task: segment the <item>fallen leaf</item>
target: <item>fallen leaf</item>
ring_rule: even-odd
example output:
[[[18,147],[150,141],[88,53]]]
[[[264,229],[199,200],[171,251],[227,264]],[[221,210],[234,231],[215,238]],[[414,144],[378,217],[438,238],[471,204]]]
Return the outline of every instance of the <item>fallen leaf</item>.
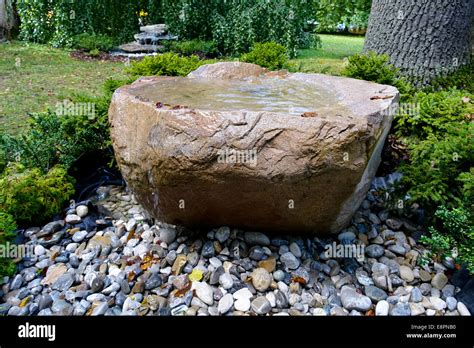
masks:
[[[318,114],[315,112],[305,112],[300,116],[303,117],[316,117]]]
[[[132,280],[134,279],[136,274],[134,274],[136,273],[132,271],[128,274],[127,278],[128,282],[134,281]]]
[[[179,105],[175,105],[171,107],[171,110],[184,109],[188,108],[187,106]]]
[[[197,269],[193,269],[193,270],[189,276],[188,277],[192,282],[195,281],[200,281],[203,277],[203,272],[201,270]]]
[[[30,298],[30,296],[28,296],[22,300],[19,305],[20,309],[21,308],[25,307],[28,302],[29,302]]]
[[[293,277],[291,280],[292,282],[299,283],[303,285],[307,284],[306,283],[306,280],[304,278],[296,276],[297,277]]]
[[[395,97],[392,95],[375,95],[377,96],[373,96],[369,99],[372,100],[378,100],[389,99]]]
[[[176,291],[175,293],[175,297],[182,297],[191,289],[192,283],[188,281],[184,288],[181,289]]]
[[[135,228],[133,228],[129,233],[127,237],[127,242],[134,237],[135,233]]]

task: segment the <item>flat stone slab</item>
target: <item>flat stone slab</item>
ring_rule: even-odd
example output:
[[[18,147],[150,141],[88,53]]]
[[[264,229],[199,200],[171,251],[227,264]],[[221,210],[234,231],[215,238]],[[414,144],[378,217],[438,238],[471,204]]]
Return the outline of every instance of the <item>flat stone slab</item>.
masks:
[[[157,45],[148,45],[140,44],[136,42],[129,42],[131,43],[124,44],[119,46],[119,49],[125,52],[130,53],[152,53],[157,52],[163,49],[163,46]]]
[[[237,62],[226,62],[203,66],[185,77],[145,77],[115,91],[109,111],[112,138],[118,165],[137,199],[152,216],[169,223],[191,226],[230,226],[258,230],[292,232],[335,233],[345,227],[364,198],[380,162],[380,154],[398,102],[399,94],[396,88],[359,80],[315,74],[272,72],[255,65]]]
[[[160,35],[166,33],[168,30],[166,24],[152,24],[154,25],[140,26],[140,30],[141,32],[152,33]]]

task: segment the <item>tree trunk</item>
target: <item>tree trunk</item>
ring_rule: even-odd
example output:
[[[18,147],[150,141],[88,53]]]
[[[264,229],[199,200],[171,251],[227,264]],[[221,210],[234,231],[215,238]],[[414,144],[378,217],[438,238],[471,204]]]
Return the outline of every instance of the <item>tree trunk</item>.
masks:
[[[469,64],[472,58],[472,26],[474,6],[474,0],[373,0],[365,44],[365,51],[373,50],[380,54],[386,54],[390,56],[390,62],[400,69],[401,73],[409,78],[418,86],[426,84],[435,77],[451,73],[460,67]]]
[[[4,38],[11,39],[12,35],[12,31],[16,28],[18,24],[18,20],[14,5],[13,0],[0,0],[0,40]]]

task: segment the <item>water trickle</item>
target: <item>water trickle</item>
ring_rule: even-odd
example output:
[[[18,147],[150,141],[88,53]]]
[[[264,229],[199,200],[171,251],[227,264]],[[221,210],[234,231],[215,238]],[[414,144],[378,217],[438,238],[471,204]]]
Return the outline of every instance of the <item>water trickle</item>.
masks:
[[[262,111],[298,115],[323,109],[325,115],[347,113],[346,109],[341,105],[336,97],[328,91],[299,81],[278,77],[271,77],[265,76],[242,80],[225,80],[192,78],[165,78],[154,84],[144,84],[132,87],[131,93],[154,102],[172,106],[177,105],[182,105],[192,108],[204,110],[227,111],[237,111],[242,110],[258,112]]]

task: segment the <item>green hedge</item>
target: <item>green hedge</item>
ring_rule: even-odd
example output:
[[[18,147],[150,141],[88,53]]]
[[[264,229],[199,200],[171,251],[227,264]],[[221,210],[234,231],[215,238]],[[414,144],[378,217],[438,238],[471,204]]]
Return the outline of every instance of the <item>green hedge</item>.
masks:
[[[214,58],[218,56],[218,52],[217,45],[214,41],[205,41],[197,39],[192,40],[184,41],[172,41],[167,44],[166,50],[179,54],[183,56],[190,56],[195,55],[201,58]]]
[[[165,19],[171,30],[182,38],[187,40],[191,39],[214,40],[217,44],[220,53],[227,55],[239,55],[249,50],[255,42],[268,42],[273,41],[285,46],[290,56],[296,56],[296,50],[304,40],[307,21],[314,18],[314,2],[310,0],[238,0],[216,1],[174,0],[165,0]]]
[[[68,0],[17,0],[17,8],[21,23],[20,32],[20,39],[42,43],[50,43],[56,46],[71,46],[75,35],[83,33],[92,33],[106,35],[124,42],[133,39],[133,35],[139,30],[140,11],[144,9],[148,15],[144,19],[149,22],[157,23],[163,21],[162,13],[162,2],[158,0],[78,0],[74,1]]]
[[[121,43],[133,39],[133,35],[139,30],[139,19],[143,20],[144,24],[165,22],[173,33],[179,35],[181,40],[190,40],[197,39],[216,42],[219,52],[226,55],[238,55],[249,50],[254,42],[276,41],[286,47],[290,56],[295,56],[297,48],[308,44],[307,23],[314,15],[314,2],[310,0],[236,0],[214,1],[178,0],[89,0],[72,1],[68,0],[18,0],[17,5],[19,15],[21,20],[20,37],[26,40],[42,43],[50,43],[56,46],[72,46],[74,36],[83,33],[106,35]]]

